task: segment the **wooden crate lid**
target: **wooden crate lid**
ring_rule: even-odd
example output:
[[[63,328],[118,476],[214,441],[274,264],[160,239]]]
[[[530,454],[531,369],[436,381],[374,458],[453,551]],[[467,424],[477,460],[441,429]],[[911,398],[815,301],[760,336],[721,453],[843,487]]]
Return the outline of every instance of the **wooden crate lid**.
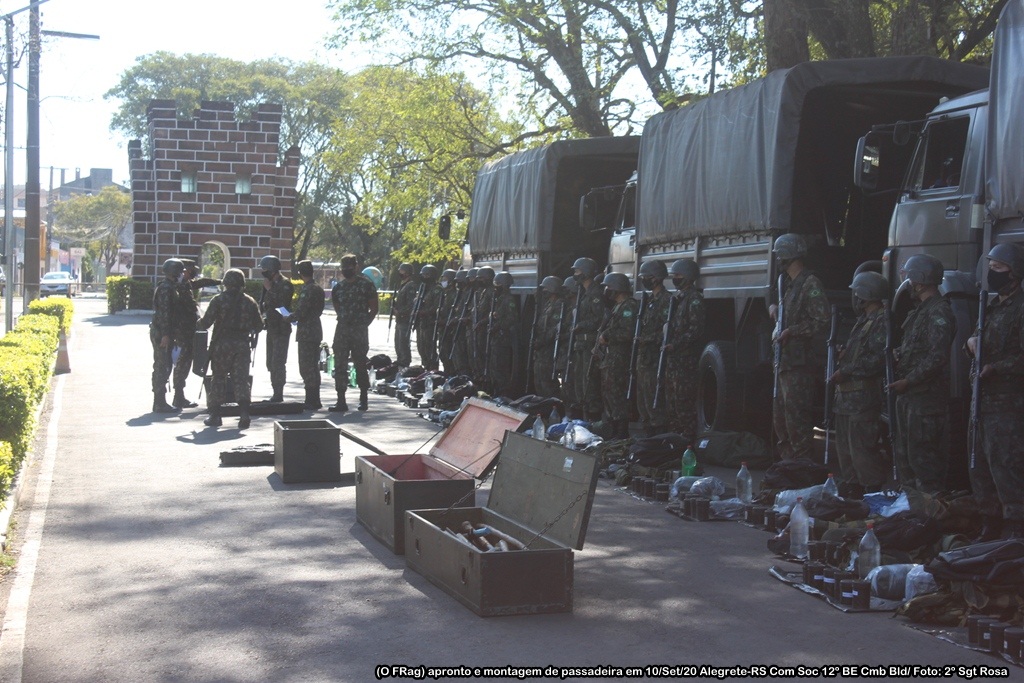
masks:
[[[428,453],[434,457],[475,478],[480,478],[492,467],[501,449],[505,433],[519,429],[526,421],[529,416],[513,409],[471,397]]]

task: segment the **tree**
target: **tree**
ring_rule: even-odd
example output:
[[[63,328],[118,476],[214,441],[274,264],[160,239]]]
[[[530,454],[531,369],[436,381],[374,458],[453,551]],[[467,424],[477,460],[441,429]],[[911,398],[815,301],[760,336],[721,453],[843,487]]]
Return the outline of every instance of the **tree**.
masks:
[[[94,195],[78,195],[56,204],[53,209],[54,223],[51,234],[60,241],[76,245],[87,246],[94,256],[102,261],[108,273],[117,262],[118,251],[122,246],[122,234],[132,222],[132,205],[130,195],[112,184]]]

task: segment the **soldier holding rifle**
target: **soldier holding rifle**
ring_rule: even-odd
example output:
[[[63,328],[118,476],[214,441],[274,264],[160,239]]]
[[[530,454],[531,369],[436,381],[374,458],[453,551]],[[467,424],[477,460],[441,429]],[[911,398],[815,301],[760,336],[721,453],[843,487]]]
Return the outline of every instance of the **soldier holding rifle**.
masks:
[[[452,358],[453,339],[452,334],[453,320],[456,310],[455,306],[459,291],[455,283],[459,271],[452,269],[445,269],[442,274],[440,283],[441,293],[435,325],[435,336],[437,340],[439,361],[443,364],[445,373],[449,375],[455,374],[455,364]]]
[[[488,335],[489,321],[494,311],[495,293],[493,284],[495,275],[494,269],[488,266],[478,268],[477,277],[477,295],[472,316],[474,353],[473,362],[473,381],[486,387],[488,378],[489,365],[488,352],[489,354]]]
[[[600,377],[593,369],[594,365],[591,360],[598,330],[604,321],[605,307],[601,286],[594,280],[599,271],[596,262],[583,256],[573,263],[573,276],[580,288],[576,301],[578,305],[574,307],[571,347],[563,376],[564,384],[572,386],[571,393],[573,403],[568,406],[569,417],[596,420],[603,412]],[[625,387],[620,398],[625,397]]]
[[[626,275],[621,273],[610,273],[603,279],[605,301],[611,308],[611,313],[599,331],[593,354],[600,362],[601,381],[604,412],[602,419],[605,433],[612,439],[629,439],[629,403],[626,398],[631,374],[630,364],[632,343],[636,332],[636,321],[638,313],[638,303],[632,298],[632,288]]]
[[[298,323],[295,338],[298,351],[299,371],[304,383],[305,395],[304,407],[308,410],[316,410],[322,407],[320,396],[321,379],[318,365],[320,345],[323,337],[321,318],[325,304],[325,291],[314,281],[314,268],[311,261],[305,260],[295,263],[295,271],[303,282],[295,308],[288,320]]]
[[[360,390],[359,410],[364,411],[368,409],[369,378],[367,368],[367,355],[369,347],[368,328],[378,313],[379,301],[376,288],[370,279],[362,276],[357,269],[357,259],[353,254],[347,254],[341,258],[342,279],[332,288],[331,301],[337,316],[337,323],[333,341],[333,349],[335,360],[335,385],[337,393],[337,402],[328,409],[332,412],[347,413],[348,407],[345,396],[349,380],[347,369],[350,358],[356,371],[357,384]]]
[[[970,477],[973,491],[985,523],[978,541],[996,540],[1000,535],[1024,539],[1024,295],[1021,290],[1021,282],[1024,277],[1024,252],[1018,245],[1006,243],[994,246],[988,254],[989,270],[987,277],[988,289],[997,295],[984,310],[984,323],[967,342],[967,352],[980,359],[978,370],[979,452],[975,455]]]
[[[562,281],[554,276],[546,276],[538,289],[537,320],[534,330],[533,349],[533,376],[535,393],[541,396],[559,397],[559,389],[556,368],[559,360],[556,356],[556,346],[559,342],[558,337],[561,327],[567,327],[566,312],[570,305],[562,296]]]
[[[652,260],[642,263],[638,276],[643,287],[650,293],[647,299],[646,307],[641,316],[642,321],[638,336],[638,351],[635,370],[637,382],[637,407],[645,437],[663,433],[668,430],[668,416],[663,406],[655,406],[654,401],[660,379],[658,370],[665,329],[671,297],[663,284],[668,275],[668,270],[663,261]]]
[[[439,269],[432,264],[426,264],[421,268],[420,275],[422,281],[421,288],[422,292],[419,297],[416,308],[416,317],[414,321],[417,337],[416,343],[421,362],[425,369],[434,370],[439,369],[435,331],[439,305],[441,297],[441,289],[437,282]]]
[[[402,263],[399,267],[398,271],[400,282],[393,296],[392,303],[392,312],[396,322],[395,342],[396,364],[404,368],[409,367],[411,363],[411,345],[412,313],[417,294],[417,287],[413,279],[414,269],[410,263]]]
[[[480,299],[479,268],[471,268],[467,275],[467,288],[468,296],[462,311],[461,326],[466,353],[466,364],[462,373],[474,380],[478,379],[476,372],[478,360],[478,351],[476,341],[477,337],[475,327],[477,320],[479,297]]]
[[[495,395],[511,396],[514,392],[512,385],[514,359],[519,337],[519,312],[517,299],[511,291],[513,277],[507,270],[496,274],[494,281],[494,306],[487,333],[488,363],[488,380]]]
[[[455,276],[455,284],[456,294],[450,321],[450,348],[446,363],[451,362],[455,374],[468,376],[470,368],[469,361],[469,353],[465,331],[467,326],[466,320],[473,293],[470,284],[469,275],[471,271],[460,269]]]
[[[670,265],[669,272],[676,291],[673,297],[673,313],[665,351],[668,362],[664,381],[670,428],[692,440],[697,437],[697,413],[696,409],[698,364],[703,345],[705,325],[705,307],[702,292],[697,286],[699,267],[693,259],[678,259]]]

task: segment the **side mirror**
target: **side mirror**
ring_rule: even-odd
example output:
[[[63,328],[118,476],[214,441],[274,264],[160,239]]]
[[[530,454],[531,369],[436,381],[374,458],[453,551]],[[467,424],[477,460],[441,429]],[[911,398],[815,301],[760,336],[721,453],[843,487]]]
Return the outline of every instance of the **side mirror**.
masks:
[[[871,191],[877,188],[881,172],[881,147],[873,138],[877,137],[875,133],[870,133],[859,139],[855,156],[854,185],[862,190]]]
[[[446,241],[450,240],[452,221],[450,214],[446,214],[441,216],[439,220],[438,233],[441,240]]]
[[[593,206],[590,201],[590,193],[580,198],[579,213],[579,224],[584,230],[593,231],[597,225],[597,217]]]

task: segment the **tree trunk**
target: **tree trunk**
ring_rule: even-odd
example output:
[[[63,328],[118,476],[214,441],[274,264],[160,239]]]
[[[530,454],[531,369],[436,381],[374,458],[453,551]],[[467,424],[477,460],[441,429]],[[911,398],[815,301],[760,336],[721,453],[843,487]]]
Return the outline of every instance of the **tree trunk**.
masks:
[[[890,54],[895,56],[902,55],[935,55],[935,41],[930,35],[928,13],[919,0],[902,0],[893,9],[890,25],[891,36],[890,41]]]
[[[839,59],[875,56],[872,25],[868,9],[869,4],[867,0],[809,0],[806,5],[810,32],[822,46],[829,59]]]
[[[768,71],[791,67],[810,60],[807,20],[802,8],[793,0],[763,0],[765,53]]]

